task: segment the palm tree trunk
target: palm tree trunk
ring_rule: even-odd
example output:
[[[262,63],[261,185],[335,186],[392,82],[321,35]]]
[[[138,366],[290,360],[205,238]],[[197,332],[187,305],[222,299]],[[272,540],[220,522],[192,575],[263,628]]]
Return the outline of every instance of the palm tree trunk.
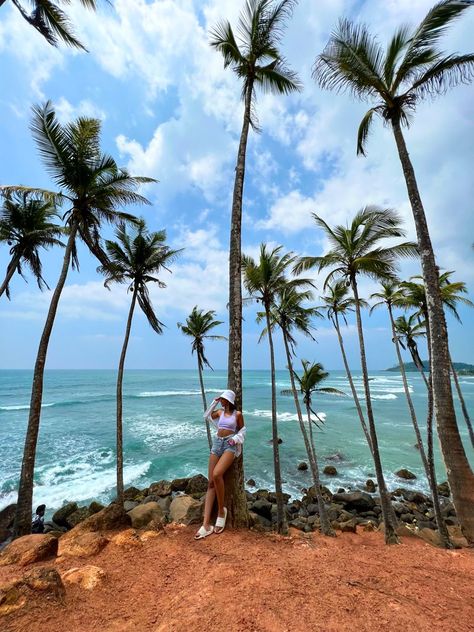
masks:
[[[31,533],[33,484],[36,450],[39,431],[43,390],[43,386],[45,365],[49,342],[60,298],[67,276],[78,227],[77,223],[73,223],[70,228],[69,238],[66,245],[61,272],[55,289],[53,293],[46,320],[39,345],[34,370],[29,416],[24,449],[14,527],[14,538]]]
[[[274,352],[272,332],[270,318],[270,306],[265,303],[265,309],[270,356],[271,380],[271,397],[272,401],[271,405],[272,415],[272,437],[274,466],[275,486],[277,506],[277,531],[282,534],[287,533],[287,523],[286,519],[282,493],[281,470],[280,464],[278,436],[276,396],[276,388],[275,371]]]
[[[414,429],[421,458],[430,488],[435,516],[441,543],[444,548],[450,548],[451,545],[446,525],[442,516],[435,474],[433,477],[434,467],[431,468],[425,452],[423,441],[419,427],[412,399],[410,393],[406,374],[405,367],[401,353],[400,346],[396,332],[391,304],[387,304],[390,320],[392,332],[392,337],[396,350],[401,376],[412,422]]]
[[[331,319],[336,330],[347,377],[350,385],[351,390],[358,414],[362,428],[368,444],[369,448],[372,454],[372,448],[370,436],[365,420],[364,416],[353,380],[350,368],[349,367],[344,345],[337,314],[336,312],[333,319]]]
[[[129,340],[133,315],[137,297],[137,287],[134,286],[133,294],[128,316],[125,335],[120,358],[118,370],[116,392],[116,418],[117,426],[116,424],[117,476],[117,503],[123,507],[124,499],[123,464],[123,418],[122,393],[124,366]]]
[[[474,473],[471,468],[460,435],[456,420],[451,387],[448,337],[439,283],[439,276],[424,210],[417,184],[415,174],[404,139],[399,120],[392,120],[392,126],[415,222],[427,300],[429,326],[431,334],[431,371],[433,387],[434,409],[440,443],[454,503],[464,534],[470,543],[474,543]]]
[[[203,402],[203,408],[205,412],[207,409],[207,404],[203,379],[202,370],[202,362],[198,356],[198,368],[200,384],[202,400]],[[207,437],[210,450],[212,447],[212,442],[209,419],[208,421],[207,417],[205,421],[206,425]]]
[[[388,544],[398,543],[398,539],[395,529],[394,515],[384,477],[378,445],[378,441],[373,413],[365,351],[365,347],[362,324],[357,284],[355,278],[351,278],[351,283],[355,301],[355,306],[362,370],[368,422],[369,426],[373,458],[380,495],[382,512],[385,529],[385,542]]]
[[[21,257],[18,255],[13,257],[8,265],[5,278],[0,288],[0,297],[7,290],[9,283],[14,274],[16,270]]]
[[[455,369],[451,357],[450,359],[450,365],[451,371],[460,403],[463,415],[468,429],[471,443],[474,448],[474,432],[472,424],[465,402],[460,385],[457,373]]]
[[[331,526],[326,510],[325,503],[322,495],[318,464],[315,446],[311,430],[311,445],[314,462],[314,482],[318,504],[321,532],[325,535],[335,537],[336,533]],[[307,401],[306,406],[307,417],[310,430],[312,425],[310,405]]]
[[[249,80],[245,97],[245,107],[237,160],[233,195],[231,225],[229,255],[229,336],[228,359],[228,388],[236,392],[236,405],[238,409],[242,410],[242,298],[241,275],[241,228],[243,193],[247,142],[250,124],[252,90],[253,92],[253,81]],[[249,517],[244,487],[243,457],[236,459],[225,475],[226,505],[228,512],[228,522],[235,527],[247,527],[249,523]]]

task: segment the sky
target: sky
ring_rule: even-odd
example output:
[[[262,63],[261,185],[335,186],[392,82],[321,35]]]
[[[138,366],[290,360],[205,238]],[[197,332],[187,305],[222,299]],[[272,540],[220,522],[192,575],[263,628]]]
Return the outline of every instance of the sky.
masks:
[[[242,3],[236,0],[114,0],[111,7],[102,1],[97,15],[83,9],[77,1],[68,10],[78,35],[89,52],[52,47],[22,19],[10,1],[0,8],[0,183],[54,188],[36,150],[29,128],[32,106],[50,99],[63,123],[82,114],[102,120],[102,147],[134,175],[155,177],[159,182],[142,189],[152,205],[133,210],[145,218],[151,231],[165,228],[170,246],[185,249],[169,273],[162,273],[167,289],[151,289],[153,303],[166,328],[162,337],[153,332],[140,312],[136,312],[127,359],[128,369],[175,369],[196,367],[189,340],[177,328],[194,306],[213,311],[223,323],[215,333],[227,334],[229,220],[237,149],[242,120],[240,86],[230,69],[224,70],[222,57],[209,46],[209,30],[223,17],[235,25]],[[250,132],[243,209],[243,252],[255,256],[261,242],[280,246],[299,255],[322,255],[329,246],[310,215],[315,212],[331,224],[347,223],[359,209],[369,204],[397,209],[403,218],[408,238],[415,239],[413,220],[393,136],[378,120],[369,141],[367,158],[356,156],[356,131],[367,105],[318,88],[311,77],[312,64],[341,16],[367,23],[383,43],[401,23],[416,24],[432,5],[432,0],[300,0],[283,38],[280,49],[305,86],[301,93],[285,97],[258,93],[256,104],[261,133]],[[474,86],[459,86],[440,98],[420,104],[405,137],[415,169],[439,266],[474,289],[474,217],[472,211],[474,195]],[[130,298],[125,286],[116,285],[108,292],[96,270],[98,263],[81,245],[79,272],[70,271],[61,300],[47,358],[47,369],[116,368],[118,361]],[[26,282],[17,276],[11,284],[12,300],[0,299],[0,369],[32,369],[51,294],[41,293],[29,275]],[[386,312],[363,313],[369,367],[376,370],[396,364]],[[326,320],[317,321],[317,342],[298,338],[298,355],[335,370],[343,368],[334,331]],[[474,309],[460,308],[463,325],[447,317],[453,359],[474,363]],[[266,341],[258,344],[259,332],[253,308],[244,308],[244,369],[266,369],[269,363]],[[472,52],[474,8],[448,32],[442,43],[446,52]],[[44,277],[53,288],[61,267],[62,251],[57,249],[43,253]],[[227,342],[217,341],[208,344],[208,359],[216,369],[226,368]],[[359,368],[355,323],[350,320],[344,332],[351,367]],[[404,262],[399,274],[404,278],[420,272],[417,262]],[[276,367],[286,367],[281,340],[276,338]],[[361,295],[366,297],[378,287],[362,278]],[[0,247],[0,269],[4,271],[9,259],[7,246]],[[103,236],[113,238],[113,230],[106,229]],[[314,276],[319,290],[324,278]]]

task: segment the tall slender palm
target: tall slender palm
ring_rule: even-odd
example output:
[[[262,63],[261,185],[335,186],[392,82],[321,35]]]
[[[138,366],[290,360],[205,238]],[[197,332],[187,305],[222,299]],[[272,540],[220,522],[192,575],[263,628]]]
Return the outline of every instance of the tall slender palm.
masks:
[[[282,253],[282,245],[269,251],[264,243],[260,247],[260,256],[258,262],[248,256],[242,256],[242,264],[244,279],[244,286],[248,292],[250,298],[261,303],[264,308],[270,355],[272,411],[272,434],[275,484],[277,504],[277,526],[278,532],[283,533],[287,531],[287,526],[283,503],[277,420],[275,370],[274,350],[272,329],[271,310],[277,295],[284,287],[304,288],[312,284],[308,279],[293,279],[289,281],[286,276],[291,266],[295,265],[296,257],[291,253]]]
[[[34,6],[28,10],[20,0],[11,0],[13,5],[16,7],[24,19],[40,33],[50,45],[58,46],[60,41],[72,47],[85,50],[83,45],[75,36],[69,18],[61,6],[70,4],[70,0],[57,0],[54,2],[51,0],[30,0],[29,4]],[[97,0],[78,0],[80,4],[89,9],[96,10]],[[6,0],[0,0],[0,7],[5,4]]]
[[[385,528],[385,537],[387,544],[399,541],[395,532],[395,519],[385,481],[380,456],[370,390],[357,280],[362,275],[378,280],[391,278],[395,274],[398,257],[416,256],[417,250],[415,244],[407,242],[385,247],[380,244],[386,240],[404,236],[399,217],[393,210],[388,209],[382,210],[375,207],[366,207],[357,213],[350,225],[346,227],[341,225],[332,228],[320,217],[313,215],[317,225],[322,228],[331,245],[331,249],[326,255],[317,257],[302,257],[296,267],[297,271],[317,267],[320,271],[327,268],[333,268],[325,280],[325,286],[335,276],[343,278],[352,287],[357,324],[367,414],[372,452],[380,494]]]
[[[330,387],[321,387],[320,385],[330,374],[324,370],[323,364],[317,363],[311,363],[306,360],[302,360],[302,364],[303,372],[301,377],[294,371],[294,376],[298,383],[300,392],[303,396],[303,400],[306,410],[309,431],[311,444],[311,450],[313,458],[315,471],[315,485],[318,504],[321,527],[322,532],[326,535],[336,535],[330,524],[321,490],[317,453],[314,439],[313,428],[313,424],[319,425],[321,419],[313,409],[313,398],[315,393],[324,393],[340,395],[344,395],[343,391]],[[316,422],[313,420],[312,415],[316,417]]]
[[[47,249],[55,245],[64,246],[58,238],[63,232],[62,228],[53,222],[58,216],[55,205],[52,200],[24,191],[20,192],[5,193],[0,222],[0,242],[6,242],[10,248],[11,259],[7,267],[5,279],[0,286],[0,296],[5,292],[10,299],[9,284],[16,271],[24,278],[23,265],[28,266],[32,272],[40,289],[48,286],[42,275],[42,265],[39,252],[40,247]]]
[[[277,296],[271,311],[271,327],[279,326],[282,332],[291,386],[291,391],[282,391],[282,394],[293,395],[299,425],[306,451],[314,484],[317,490],[320,483],[319,474],[313,450],[303,417],[299,399],[293,365],[293,358],[295,354],[296,340],[293,333],[301,333],[314,339],[312,335],[314,328],[312,324],[313,317],[321,317],[317,308],[305,306],[308,301],[312,300],[313,294],[310,290],[298,291],[292,287],[284,286]],[[324,515],[321,521],[321,530],[327,535],[334,535],[324,510]],[[257,322],[266,318],[266,313],[259,312]],[[262,337],[267,334],[267,327],[262,332]]]
[[[179,323],[177,324],[183,333],[192,339],[192,353],[196,353],[198,365],[199,378],[204,411],[207,410],[207,405],[203,377],[203,367],[208,366],[212,371],[212,367],[206,357],[204,344],[205,340],[226,340],[224,336],[209,334],[213,329],[223,323],[215,319],[216,312],[212,310],[205,312],[201,309],[195,306],[190,314],[187,318],[185,324]],[[212,441],[209,420],[206,418],[206,424],[207,436],[210,450],[212,446]]]
[[[117,209],[126,203],[141,204],[149,202],[135,191],[141,183],[153,181],[149,178],[130,176],[127,171],[118,167],[114,159],[100,150],[100,134],[101,124],[99,120],[81,117],[67,124],[60,123],[49,101],[43,107],[37,106],[33,108],[32,132],[42,159],[53,180],[61,189],[60,199],[69,205],[65,215],[68,237],[59,278],[52,297],[38,349],[34,370],[29,415],[21,473],[14,530],[15,536],[30,533],[34,468],[42,405],[44,371],[49,342],[61,294],[64,287],[71,262],[77,266],[76,239],[78,236],[103,265],[108,262],[100,242],[101,232],[104,223],[114,224],[137,220],[133,216]]]
[[[118,369],[116,391],[117,457],[117,502],[123,505],[124,497],[123,466],[123,413],[122,396],[124,367],[135,307],[137,302],[152,329],[158,334],[162,333],[163,325],[157,317],[149,295],[148,284],[154,283],[160,288],[166,287],[165,283],[160,279],[156,275],[167,269],[176,257],[178,251],[172,249],[165,244],[166,236],[166,231],[149,232],[144,221],[142,219],[130,235],[123,224],[116,231],[117,241],[107,240],[105,244],[109,261],[106,265],[99,266],[98,271],[107,277],[104,284],[107,288],[112,282],[128,284],[127,292],[131,292],[131,300],[126,327],[124,340],[120,357]]]
[[[348,296],[350,290],[345,280],[341,279],[332,284],[326,283],[326,294],[321,297],[323,304],[320,309],[325,310],[328,318],[332,323],[336,331],[346,373],[361,425],[370,450],[372,451],[370,435],[354,382],[347,358],[339,320],[341,317],[347,327],[347,314],[354,311],[354,307],[355,303],[354,298]],[[359,298],[359,305],[364,308],[369,306],[365,300]]]
[[[419,321],[416,314],[411,314],[408,318],[401,316],[397,317],[395,321],[395,328],[398,340],[403,349],[408,349],[416,368],[421,371],[426,380],[424,373],[424,365],[419,353],[417,339],[426,337],[425,324]]]
[[[389,316],[392,334],[392,340],[394,344],[405,393],[412,423],[415,433],[418,447],[423,466],[430,486],[433,503],[434,511],[441,543],[445,548],[449,548],[451,545],[446,525],[442,516],[434,468],[430,468],[426,454],[422,437],[419,427],[415,410],[411,396],[395,324],[393,313],[393,307],[404,307],[404,298],[403,293],[400,289],[398,280],[393,279],[381,282],[382,290],[379,292],[373,293],[370,298],[378,300],[371,307],[370,314],[375,309],[381,306],[386,306]]]
[[[357,152],[363,154],[374,116],[379,115],[392,129],[403,171],[416,228],[424,281],[429,299],[429,323],[431,331],[432,378],[436,419],[441,446],[448,473],[448,477],[458,515],[468,540],[474,543],[474,473],[469,464],[457,426],[451,386],[448,337],[439,284],[438,271],[426,217],[414,170],[401,127],[407,126],[418,103],[424,99],[434,97],[461,83],[469,83],[474,77],[474,54],[446,54],[438,46],[441,38],[456,19],[474,4],[473,0],[443,0],[435,5],[415,29],[405,26],[399,27],[385,49],[364,25],[358,26],[346,19],[341,20],[322,54],[318,56],[314,68],[314,76],[321,87],[338,91],[349,91],[355,98],[375,102],[363,118],[358,131]]]

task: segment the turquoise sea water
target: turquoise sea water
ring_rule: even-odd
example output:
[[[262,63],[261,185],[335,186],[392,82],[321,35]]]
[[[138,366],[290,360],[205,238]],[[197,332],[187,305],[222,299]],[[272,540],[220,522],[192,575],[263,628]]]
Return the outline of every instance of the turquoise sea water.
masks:
[[[45,503],[50,511],[69,499],[84,503],[92,500],[107,501],[114,496],[115,472],[115,371],[46,371],[41,425],[36,464],[34,504]],[[207,472],[208,449],[196,371],[149,371],[127,371],[124,382],[124,484],[144,487],[155,481]],[[326,418],[325,429],[316,436],[321,466],[329,462],[327,458],[337,453],[344,459],[336,464],[338,477],[322,477],[325,484],[334,489],[340,486],[358,486],[375,473],[351,396],[342,397],[320,394],[315,398],[314,407]],[[411,486],[420,489],[427,489],[400,378],[395,372],[371,372],[371,387],[384,469],[391,488],[401,484],[392,473],[401,467],[407,467],[420,477]],[[32,375],[31,371],[0,371],[0,509],[15,500],[27,419]],[[270,374],[264,371],[245,371],[244,376],[244,416],[248,430],[245,446],[245,477],[254,478],[259,487],[272,487],[273,469],[271,438],[271,407]],[[309,473],[296,470],[298,462],[305,459],[305,451],[297,422],[292,398],[279,395],[278,402],[281,461],[285,490],[295,496],[299,494],[302,487],[311,484]],[[420,378],[414,373],[408,377],[421,428],[425,435],[426,390]],[[205,378],[209,401],[225,388],[225,372],[206,372]],[[474,417],[474,377],[460,377],[469,410]],[[325,384],[350,393],[347,381],[343,372],[333,371]],[[290,387],[287,371],[278,371],[277,376],[278,391]],[[474,463],[474,457],[459,410],[458,420],[467,450]],[[437,469],[440,480],[446,477],[436,444]],[[363,391],[360,375],[355,373],[359,392]]]

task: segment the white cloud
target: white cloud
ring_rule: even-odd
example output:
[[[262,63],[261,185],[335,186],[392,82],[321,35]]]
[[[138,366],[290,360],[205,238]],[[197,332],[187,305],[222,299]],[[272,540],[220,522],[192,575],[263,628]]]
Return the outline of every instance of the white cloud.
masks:
[[[84,99],[75,105],[74,105],[64,97],[62,97],[57,101],[55,103],[55,108],[58,118],[61,122],[68,122],[80,116],[83,116],[91,118],[97,118],[102,120],[106,120],[106,113],[99,106],[88,99]]]
[[[311,213],[316,211],[314,200],[305,196],[298,190],[293,190],[278,199],[270,208],[268,218],[257,222],[257,228],[262,229],[277,229],[284,233],[295,233],[314,225]]]

